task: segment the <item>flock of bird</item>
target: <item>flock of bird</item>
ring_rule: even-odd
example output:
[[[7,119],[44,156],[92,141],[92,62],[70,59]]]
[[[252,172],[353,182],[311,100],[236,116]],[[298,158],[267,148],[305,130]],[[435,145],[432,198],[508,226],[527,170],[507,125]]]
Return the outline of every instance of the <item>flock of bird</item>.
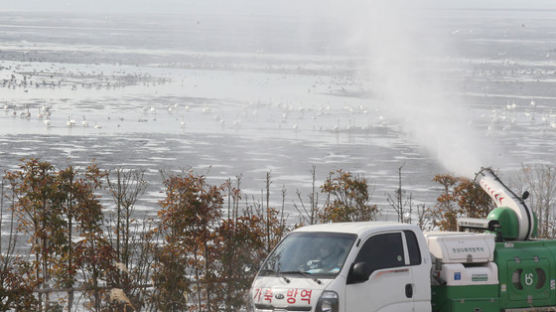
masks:
[[[179,128],[183,129],[197,125],[212,127],[218,126],[222,129],[234,129],[259,127],[269,129],[274,127],[279,129],[302,130],[311,130],[333,132],[368,131],[376,127],[383,127],[388,126],[388,121],[379,111],[362,104],[347,104],[335,106],[328,104],[317,106],[307,106],[291,103],[275,103],[269,101],[265,103],[257,102],[242,104],[235,104],[223,103],[219,105],[210,105],[206,103],[143,105],[138,108],[135,115],[126,112],[126,118],[114,116],[109,113],[95,112],[93,118],[94,122],[89,121],[88,117],[84,114],[78,119],[74,118],[71,113],[66,113],[65,127],[70,128],[76,127],[102,129],[104,124],[114,120],[118,128],[126,122],[134,119],[140,123],[156,123],[157,118],[166,123],[173,119]],[[502,109],[496,109],[481,115],[487,122],[487,134],[497,130],[506,131],[517,125],[533,126],[539,126],[544,129],[556,129],[556,114],[545,107],[540,108],[535,101],[518,105],[515,101],[507,104]],[[39,120],[48,128],[54,126],[52,116],[54,110],[52,105],[35,105],[23,104],[17,105],[4,103],[3,108],[5,116],[27,120]],[[64,118],[57,118],[57,128]],[[164,116],[160,118],[163,112]]]
[[[387,120],[378,109],[372,109],[365,105],[347,104],[334,106],[330,104],[307,106],[295,103],[274,102],[270,100],[264,103],[260,101],[242,104],[236,104],[224,103],[220,105],[212,105],[199,103],[181,104],[176,103],[155,105],[149,104],[141,105],[136,114],[138,123],[156,122],[161,113],[165,111],[169,116],[173,116],[180,128],[184,129],[190,124],[204,120],[222,128],[238,129],[245,125],[255,125],[261,122],[268,124],[269,119],[279,129],[291,129],[296,131],[302,128],[314,130],[336,132],[358,130],[363,130],[367,131],[374,127],[383,127],[387,125]],[[503,107],[481,115],[488,121],[487,133],[499,129],[505,130],[519,124],[539,125],[548,129],[556,129],[556,113],[541,107],[533,100],[526,104],[508,103]],[[36,105],[24,104],[16,105],[5,102],[3,106],[4,115],[27,120],[36,119],[42,121],[45,127],[50,127],[54,126],[52,118],[53,108],[52,104]],[[95,123],[90,122],[84,113],[80,119],[74,118],[71,113],[66,113],[65,127],[70,128],[76,127],[102,129],[101,111],[94,116]],[[105,121],[116,120],[118,129],[125,120],[133,120],[133,114],[128,114],[124,117],[115,117],[110,115],[103,117]]]
[[[305,105],[300,103],[278,101],[269,99],[265,101],[258,101],[247,103],[223,103],[216,105],[199,102],[195,103],[149,104],[137,104],[137,112],[122,112],[126,121],[135,119],[139,123],[155,122],[165,110],[168,115],[161,119],[168,121],[168,116],[173,117],[181,129],[201,124],[213,126],[218,125],[223,129],[234,129],[259,127],[298,130],[312,130],[333,132],[368,131],[376,127],[386,127],[389,123],[379,109],[363,104],[346,104],[341,102]],[[28,88],[34,85],[73,88],[78,85],[85,87],[91,83],[101,85],[122,86],[146,83],[166,83],[170,80],[157,78],[147,74],[133,74],[122,72],[111,74],[100,72],[72,72],[62,81],[54,82],[55,73],[66,68],[50,68],[24,74],[23,68],[11,67],[4,67],[0,69],[13,71],[9,79],[5,79],[0,87],[13,88],[19,87]],[[111,120],[116,121],[115,127],[123,125],[124,117],[114,117],[111,112],[96,111],[90,116],[79,110],[79,103],[74,104],[75,109],[64,109],[56,104],[57,119],[52,119],[53,104],[30,104],[14,103],[10,104],[6,101],[3,106],[5,116],[27,120],[40,120],[46,128],[59,127],[63,118],[60,114],[66,114],[65,127],[70,128],[76,127],[102,129]],[[556,112],[540,106],[533,100],[528,103],[518,105],[515,101],[481,115],[487,122],[487,133],[497,130],[507,130],[516,125],[531,125],[540,126],[546,129],[556,129]],[[334,94],[335,87],[341,93],[343,85],[350,85],[344,81],[328,82],[317,81],[317,84],[323,84],[323,94]],[[32,82],[39,77],[49,77],[52,82]],[[307,92],[319,93],[315,84]],[[72,114],[77,115],[82,117],[76,119]]]
[[[8,78],[0,80],[0,87],[7,89],[23,89],[26,94],[33,89],[38,89],[51,88],[49,89],[68,87],[72,90],[83,89],[114,89],[137,85],[162,85],[170,82],[171,80],[165,77],[154,77],[148,73],[119,71],[114,71],[109,74],[102,71],[83,71],[79,70],[75,71],[71,70],[62,65],[52,64],[48,67],[39,69],[29,68],[30,64],[18,64],[14,65],[0,66],[0,70],[8,72]]]
[[[114,116],[111,109],[105,112],[101,110],[91,112],[79,111],[77,102],[72,110],[67,105],[59,106],[51,104],[40,105],[34,104],[3,104],[4,116],[26,120],[39,120],[47,127],[87,128],[91,127],[100,129],[112,121],[116,122],[118,128],[126,122],[150,123],[174,121],[181,128],[200,126],[233,130],[259,128],[273,128],[296,131],[304,129],[338,132],[356,130],[370,130],[371,124],[362,120],[376,118],[375,126],[384,126],[385,118],[381,115],[373,116],[365,105],[344,105],[335,108],[329,104],[317,107],[311,107],[293,103],[271,102],[263,103],[259,101],[241,104],[224,102],[219,104],[196,103],[178,104],[138,105],[137,110],[121,112],[124,116]],[[60,122],[65,118],[60,114],[66,114],[64,126]],[[75,119],[74,115],[81,116]],[[59,117],[54,118],[53,113]]]
[[[526,122],[530,124],[534,124],[539,125],[545,129],[556,129],[556,113],[552,109],[546,110],[540,110],[537,105],[536,101],[532,100],[528,104],[524,104],[520,106],[514,101],[505,105],[502,109],[498,110],[496,109],[492,110],[489,119],[490,122],[487,128],[488,132],[495,130],[499,124],[502,130],[507,130],[520,122]]]
[[[19,116],[20,119],[31,120],[32,118],[32,114],[30,108],[28,104],[23,105],[19,111],[16,105],[3,104],[3,109],[6,115],[16,118]],[[52,114],[52,106],[48,105],[41,105],[37,110],[36,119],[40,120],[47,128],[53,126],[51,118]],[[75,119],[71,118],[71,114],[67,117],[66,126],[70,128],[78,125]],[[89,127],[89,123],[85,116],[83,115],[82,120],[79,124],[80,126],[85,128]],[[96,124],[94,127],[98,129],[103,128]]]

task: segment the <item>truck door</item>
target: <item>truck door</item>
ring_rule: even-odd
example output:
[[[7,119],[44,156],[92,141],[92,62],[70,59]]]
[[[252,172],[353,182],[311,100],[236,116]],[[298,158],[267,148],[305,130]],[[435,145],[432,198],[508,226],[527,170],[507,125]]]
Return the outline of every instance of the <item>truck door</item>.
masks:
[[[412,272],[408,266],[407,248],[404,244],[405,238],[402,231],[393,232],[383,233],[372,236],[365,241],[352,265],[349,275],[352,275],[353,267],[359,263],[363,263],[369,275],[367,280],[354,282],[348,275],[346,289],[346,298],[345,303],[347,312],[391,312],[414,311],[413,293],[415,290]]]
[[[426,251],[423,255],[419,246],[427,246],[423,239],[420,244],[417,236],[413,230],[404,230],[404,236],[407,249],[407,253],[409,260],[408,269],[409,269],[414,282],[411,286],[412,296],[413,294],[414,310],[416,312],[431,312],[431,289],[430,276],[431,268],[429,255]]]

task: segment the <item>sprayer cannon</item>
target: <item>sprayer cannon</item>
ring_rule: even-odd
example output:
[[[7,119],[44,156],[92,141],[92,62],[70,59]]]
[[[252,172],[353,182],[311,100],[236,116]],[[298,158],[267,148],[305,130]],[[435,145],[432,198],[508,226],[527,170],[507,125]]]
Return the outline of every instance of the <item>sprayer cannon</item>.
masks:
[[[528,240],[536,235],[536,218],[532,210],[525,204],[524,200],[528,197],[529,193],[525,192],[521,197],[517,195],[501,181],[491,168],[482,168],[476,176],[476,179],[481,187],[492,199],[496,206],[488,215],[486,219],[464,218],[458,219],[458,226],[460,230],[467,229],[480,229],[498,233],[498,240]]]

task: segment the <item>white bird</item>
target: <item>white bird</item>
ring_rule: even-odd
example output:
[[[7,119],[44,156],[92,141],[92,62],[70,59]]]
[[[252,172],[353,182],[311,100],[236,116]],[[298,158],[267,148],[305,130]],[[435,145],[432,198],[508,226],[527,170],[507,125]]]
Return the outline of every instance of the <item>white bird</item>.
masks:
[[[44,125],[47,127],[47,128],[51,126],[51,121],[50,119],[47,119],[43,120]]]
[[[71,128],[72,127],[75,125],[76,121],[72,119],[71,120],[71,116],[68,116],[68,119],[66,123],[67,127]]]

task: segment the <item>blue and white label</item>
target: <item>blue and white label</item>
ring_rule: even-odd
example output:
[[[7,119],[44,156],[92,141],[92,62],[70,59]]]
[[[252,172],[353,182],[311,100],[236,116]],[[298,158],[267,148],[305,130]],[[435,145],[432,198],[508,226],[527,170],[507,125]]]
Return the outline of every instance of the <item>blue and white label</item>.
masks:
[[[454,275],[454,280],[461,280],[461,272],[455,272]]]

